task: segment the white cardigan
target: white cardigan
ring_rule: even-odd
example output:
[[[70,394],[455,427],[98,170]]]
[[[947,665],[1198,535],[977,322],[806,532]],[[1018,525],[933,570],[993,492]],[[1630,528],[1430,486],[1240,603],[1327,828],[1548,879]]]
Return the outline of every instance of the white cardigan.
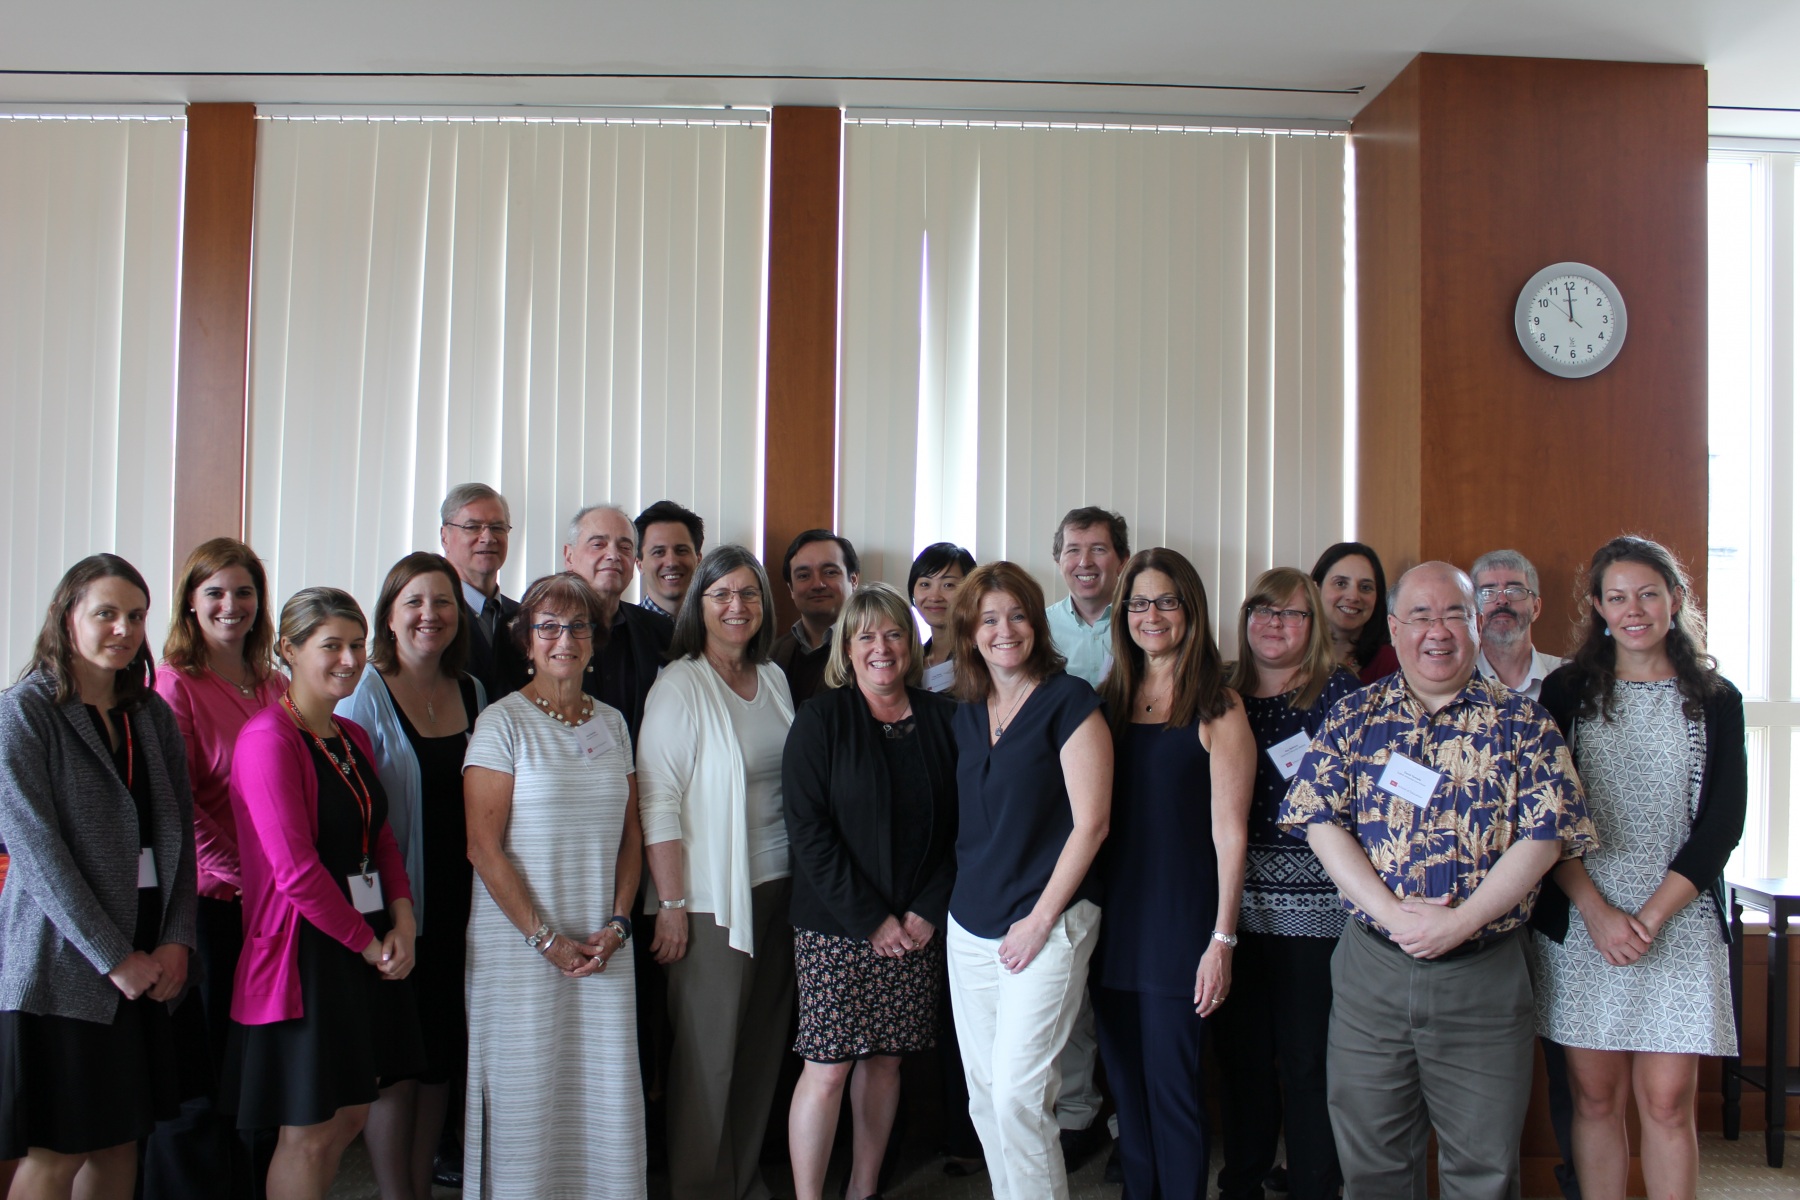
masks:
[[[727,686],[702,655],[673,661],[661,671],[647,698],[637,744],[637,771],[640,811],[646,846],[678,840],[683,843],[683,874],[688,911],[711,914],[728,933],[728,945],[744,953],[754,955],[745,768],[727,705]],[[794,710],[785,676],[773,663],[758,665],[758,688],[770,690],[779,711],[790,724]],[[653,878],[646,881],[646,913],[657,913],[659,902]]]

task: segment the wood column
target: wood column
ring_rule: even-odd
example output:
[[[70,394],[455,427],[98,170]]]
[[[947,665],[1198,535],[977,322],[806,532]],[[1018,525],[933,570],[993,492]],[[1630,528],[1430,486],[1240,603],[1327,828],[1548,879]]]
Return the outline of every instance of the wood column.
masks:
[[[1639,533],[1669,544],[1703,586],[1707,548],[1706,74],[1699,66],[1423,54],[1366,107],[1354,123],[1357,201],[1359,358],[1359,534],[1383,553],[1389,573],[1427,558],[1465,565],[1489,548],[1516,547],[1539,566],[1546,609],[1535,641],[1544,650],[1565,650],[1575,577],[1596,547],[1619,533]],[[1584,380],[1555,378],[1528,362],[1512,330],[1513,305],[1524,282],[1542,267],[1565,259],[1590,263],[1621,287],[1629,316],[1628,337],[1614,365]]]
[[[767,331],[763,557],[776,592],[774,611],[781,632],[798,617],[778,574],[782,555],[793,537],[806,529],[833,525],[835,511],[841,114],[836,108],[776,107],[772,112]]]
[[[188,106],[175,459],[174,551],[177,568],[197,543],[214,536],[243,536],[247,413],[247,378],[256,133],[254,104],[196,104]]]

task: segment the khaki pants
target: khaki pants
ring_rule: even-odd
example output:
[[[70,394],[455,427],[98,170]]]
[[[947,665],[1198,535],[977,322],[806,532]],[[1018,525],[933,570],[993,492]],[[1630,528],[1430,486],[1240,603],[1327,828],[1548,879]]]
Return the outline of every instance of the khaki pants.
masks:
[[[709,914],[691,914],[686,956],[665,968],[673,1042],[668,1084],[667,1139],[672,1200],[767,1200],[770,1193],[760,1174],[759,1160],[781,1061],[788,1050],[795,991],[792,927],[788,923],[791,880],[783,879],[757,886],[752,891],[754,957],[730,948],[727,931]]]
[[[1333,1000],[1327,1057],[1329,1107],[1348,1200],[1424,1199],[1427,1137],[1434,1128],[1439,1138],[1440,1200],[1516,1200],[1520,1193],[1519,1144],[1530,1093],[1534,1037],[1534,1009],[1522,931],[1467,957],[1435,962],[1413,960],[1353,917],[1332,957]]]
[[[1066,1200],[1068,1189],[1053,1105],[1061,1084],[1056,1062],[1085,996],[1088,964],[1097,940],[1101,909],[1087,900],[1073,905],[1058,918],[1041,953],[1016,975],[998,965],[999,939],[979,938],[951,919],[946,943],[953,1008],[970,1094],[970,1115],[982,1143],[995,1200]]]

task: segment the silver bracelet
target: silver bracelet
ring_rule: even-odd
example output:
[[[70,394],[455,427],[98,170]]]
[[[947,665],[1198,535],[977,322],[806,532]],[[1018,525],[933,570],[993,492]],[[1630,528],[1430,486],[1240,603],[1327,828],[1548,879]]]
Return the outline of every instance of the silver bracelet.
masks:
[[[557,939],[558,935],[553,930],[539,948],[539,954],[547,958],[549,950],[554,944]]]
[[[678,910],[685,909],[687,902],[686,897],[672,900],[663,900],[659,901],[659,910]]]
[[[1212,940],[1232,949],[1238,945],[1239,937],[1234,933],[1228,934],[1215,929],[1211,934]]]

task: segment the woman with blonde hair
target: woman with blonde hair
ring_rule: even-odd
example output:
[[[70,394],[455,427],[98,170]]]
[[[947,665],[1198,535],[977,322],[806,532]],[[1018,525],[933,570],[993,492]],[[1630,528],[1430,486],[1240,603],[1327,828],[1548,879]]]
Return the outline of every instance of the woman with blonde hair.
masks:
[[[798,1200],[820,1200],[846,1082],[850,1082],[855,1150],[846,1198],[860,1200],[877,1194],[882,1161],[898,1101],[901,1055],[932,1048],[943,959],[943,927],[954,870],[952,855],[956,824],[954,701],[922,688],[923,655],[905,597],[886,583],[870,583],[854,590],[833,628],[826,687],[798,710],[784,750],[783,792],[793,869],[792,920],[800,1018],[795,1050],[806,1061],[792,1103],[788,1130]]]
[[[1203,1196],[1207,1188],[1209,1132],[1205,1115],[1202,1050],[1206,1024],[1230,993],[1244,866],[1245,826],[1257,756],[1242,704],[1232,690],[1213,634],[1204,586],[1189,560],[1171,549],[1141,549],[1126,563],[1113,594],[1112,667],[1101,687],[1114,738],[1112,829],[1100,865],[1106,901],[1115,913],[1102,930],[1095,962],[1093,995],[1100,1049],[1119,1111],[1119,1149],[1126,1197]]]
[[[1296,1200],[1330,1200],[1341,1183],[1327,1105],[1325,1059],[1331,996],[1330,960],[1346,918],[1338,891],[1306,842],[1277,831],[1274,819],[1299,760],[1333,704],[1362,685],[1338,660],[1318,587],[1304,571],[1282,566],[1259,575],[1239,610],[1238,657],[1229,681],[1243,700],[1257,752],[1255,784],[1248,825],[1248,856],[1238,930],[1233,997],[1220,1010],[1214,1047],[1225,1075],[1223,1165],[1218,1182],[1223,1200],[1260,1197],[1285,1127],[1289,1194]]]

